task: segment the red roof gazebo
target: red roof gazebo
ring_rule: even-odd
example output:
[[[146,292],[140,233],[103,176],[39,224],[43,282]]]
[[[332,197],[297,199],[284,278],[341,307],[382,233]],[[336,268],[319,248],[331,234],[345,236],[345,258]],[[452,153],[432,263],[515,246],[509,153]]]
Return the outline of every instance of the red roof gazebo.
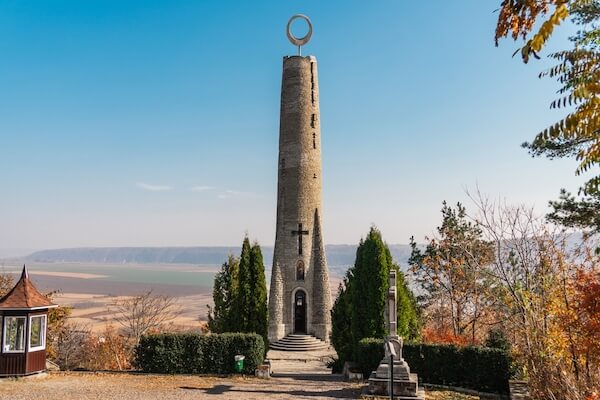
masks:
[[[24,266],[20,279],[11,291],[0,299],[0,341],[1,345],[0,354],[0,376],[21,376],[46,371],[46,338],[48,309],[58,307],[40,293],[29,279],[27,268]]]

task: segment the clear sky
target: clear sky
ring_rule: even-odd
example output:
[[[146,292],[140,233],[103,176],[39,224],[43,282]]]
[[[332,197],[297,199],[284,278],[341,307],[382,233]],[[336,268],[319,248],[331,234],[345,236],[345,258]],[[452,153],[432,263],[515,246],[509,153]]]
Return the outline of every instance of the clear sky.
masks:
[[[519,45],[509,40],[494,48],[493,35],[500,0],[424,1],[171,1],[31,1],[3,0],[0,4],[0,247],[33,249],[86,246],[238,245],[246,231],[263,244],[274,244],[276,174],[282,56],[296,53],[284,34],[289,16],[302,12],[312,18],[315,34],[302,53],[316,55],[319,69],[324,180],[324,232],[327,243],[356,243],[376,223],[389,243],[406,243],[411,235],[421,240],[439,225],[442,200],[467,202],[464,190],[478,185],[485,194],[535,206],[542,212],[563,186],[574,191],[582,180],[574,177],[575,161],[532,159],[519,145],[563,114],[548,109],[558,86],[553,80],[536,78],[547,62],[543,60],[525,65],[511,55]],[[561,29],[551,43],[558,48],[565,45],[568,29]]]

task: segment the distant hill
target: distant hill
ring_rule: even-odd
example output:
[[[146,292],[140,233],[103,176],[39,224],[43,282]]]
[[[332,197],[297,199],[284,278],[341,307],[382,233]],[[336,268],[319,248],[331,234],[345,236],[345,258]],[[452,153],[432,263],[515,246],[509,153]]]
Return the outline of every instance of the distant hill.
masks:
[[[218,265],[223,263],[229,254],[238,255],[241,251],[240,247],[203,247],[113,247],[57,249],[37,251],[25,257],[25,261],[34,262],[66,262],[123,264],[127,263],[178,264],[185,264]],[[334,267],[347,267],[354,264],[357,245],[327,245],[326,250],[329,266]],[[390,250],[394,258],[400,265],[405,266],[410,255],[410,245],[390,245]],[[265,263],[269,268],[272,264],[273,246],[262,246]]]

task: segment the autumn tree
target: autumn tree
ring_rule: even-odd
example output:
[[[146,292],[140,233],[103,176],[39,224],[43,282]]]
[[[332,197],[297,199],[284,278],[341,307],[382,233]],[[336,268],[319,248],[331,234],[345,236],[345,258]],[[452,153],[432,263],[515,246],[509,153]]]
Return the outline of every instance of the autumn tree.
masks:
[[[600,385],[600,260],[589,252],[583,262],[569,265],[570,271],[563,272],[563,283],[561,287],[560,296],[555,297],[550,305],[553,317],[550,327],[550,340],[552,353],[556,359],[568,359],[572,369],[574,379],[572,384],[584,395],[588,395],[593,387]]]
[[[109,311],[115,314],[114,320],[121,326],[128,337],[132,340],[134,345],[138,344],[141,337],[145,334],[153,330],[158,330],[166,324],[176,319],[181,313],[181,307],[173,297],[164,295],[157,295],[150,290],[141,294],[117,300],[109,307]]]
[[[7,273],[1,273],[0,276],[0,297],[4,296],[5,295],[13,288],[15,284],[14,279],[12,275]]]
[[[593,284],[578,291],[574,289],[578,280],[574,272],[580,269],[582,254],[579,246],[567,245],[566,237],[555,230],[535,214],[532,209],[521,205],[513,206],[492,201],[478,194],[473,199],[479,210],[475,218],[483,233],[484,238],[494,244],[494,258],[487,271],[497,284],[495,310],[503,317],[502,325],[510,339],[514,353],[528,378],[533,398],[559,400],[584,400],[598,382],[598,365],[591,364],[591,380],[582,379],[586,357],[579,347],[583,337],[579,329],[589,325],[576,322],[589,319],[589,315],[598,316],[594,311],[590,312],[578,304],[595,304],[599,297]],[[586,253],[587,264],[586,271],[598,267],[600,260],[589,249]],[[596,333],[591,332],[587,338],[594,340]]]
[[[73,321],[67,321],[58,332],[52,341],[55,351],[52,360],[57,363],[62,370],[71,370],[88,367],[87,363],[91,357],[88,346],[90,338],[91,332],[89,325]]]
[[[87,336],[84,347],[87,354],[87,358],[83,364],[86,369],[93,370],[126,370],[131,368],[131,361],[133,357],[133,352],[130,346],[129,339],[108,323],[103,331],[98,334],[91,333]]]
[[[586,381],[591,382],[595,380],[595,386],[600,385],[598,370],[600,366],[600,266],[597,259],[592,268],[579,268],[571,285],[573,296],[572,305],[575,318],[569,322],[575,331],[576,345],[584,367]],[[594,368],[596,372],[596,377],[592,376]]]
[[[50,359],[54,359],[58,358],[58,342],[67,328],[68,320],[72,312],[72,307],[60,305],[56,307],[48,310],[47,333],[47,354]],[[52,302],[54,297],[60,292],[58,291],[52,291],[44,295],[48,300]]]
[[[465,209],[459,202],[454,209],[444,202],[442,209],[442,224],[437,230],[438,234],[436,238],[427,238],[428,242],[423,250],[412,237],[410,243],[412,250],[409,263],[416,282],[421,286],[422,294],[419,298],[424,310],[427,323],[425,331],[432,341],[440,341],[458,343],[476,343],[483,333],[480,325],[490,309],[489,304],[493,297],[489,295],[494,286],[489,280],[485,270],[486,266],[492,262],[493,250],[490,243],[483,239],[481,229],[467,218]]]

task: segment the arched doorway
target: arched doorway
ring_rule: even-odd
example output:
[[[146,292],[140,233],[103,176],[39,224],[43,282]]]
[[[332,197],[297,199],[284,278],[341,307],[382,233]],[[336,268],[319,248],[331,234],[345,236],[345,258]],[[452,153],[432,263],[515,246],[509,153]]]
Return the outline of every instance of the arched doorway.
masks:
[[[306,294],[303,290],[299,290],[295,293],[294,300],[294,333],[306,333]]]

